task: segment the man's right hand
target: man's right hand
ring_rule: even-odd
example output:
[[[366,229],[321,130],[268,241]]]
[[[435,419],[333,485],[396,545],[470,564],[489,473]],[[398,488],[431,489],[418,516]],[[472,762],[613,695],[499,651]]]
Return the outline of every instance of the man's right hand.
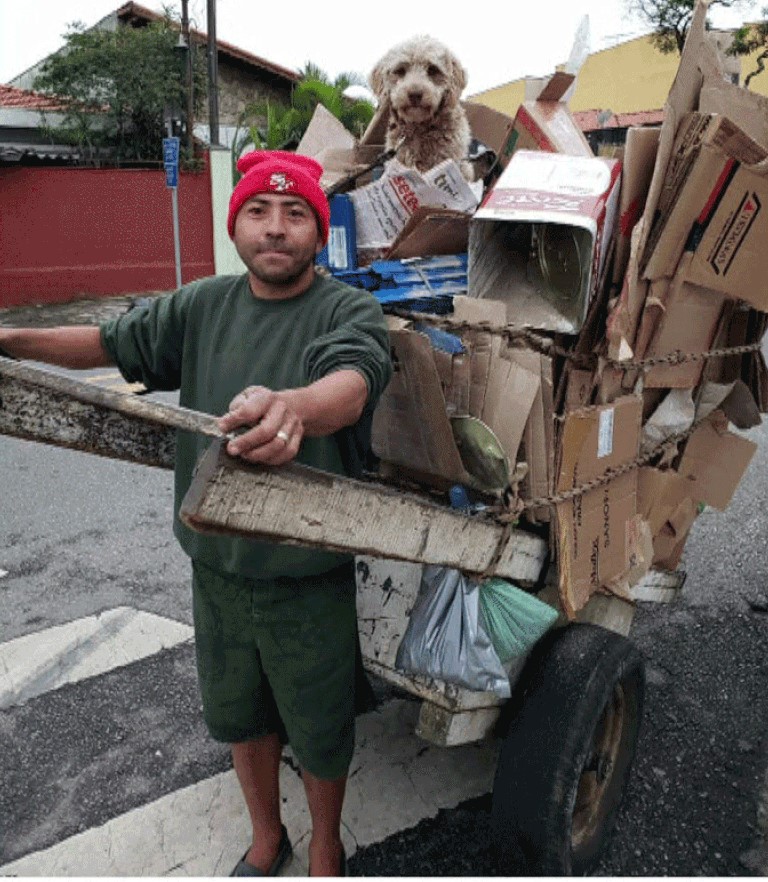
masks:
[[[242,433],[236,435],[227,445],[227,452],[233,456],[238,456],[250,462],[276,466],[285,464],[294,459],[299,450],[304,434],[303,422],[297,412],[291,407],[288,395],[260,386],[252,386],[237,395],[230,404],[228,413],[219,419],[219,427],[225,434],[247,427]]]

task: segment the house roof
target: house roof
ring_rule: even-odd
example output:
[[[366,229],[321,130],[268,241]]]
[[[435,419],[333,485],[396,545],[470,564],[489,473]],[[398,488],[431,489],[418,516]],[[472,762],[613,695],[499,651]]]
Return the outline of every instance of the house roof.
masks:
[[[227,42],[217,39],[218,51],[252,66],[258,67],[274,75],[288,80],[292,82],[298,82],[301,78],[298,72],[274,63],[263,58],[247,52]],[[116,14],[119,20],[126,23],[133,23],[157,21],[163,20],[163,15],[131,1],[118,8]],[[205,32],[190,28],[190,35],[194,37],[199,41],[207,43],[208,38]]]
[[[65,105],[61,99],[41,93],[17,88],[6,84],[0,84],[0,107],[37,111],[57,111],[65,109]]]
[[[613,114],[610,110],[594,109],[590,110],[573,112],[572,115],[576,123],[583,132],[590,132],[605,129],[655,125],[661,124],[664,117],[663,109]]]

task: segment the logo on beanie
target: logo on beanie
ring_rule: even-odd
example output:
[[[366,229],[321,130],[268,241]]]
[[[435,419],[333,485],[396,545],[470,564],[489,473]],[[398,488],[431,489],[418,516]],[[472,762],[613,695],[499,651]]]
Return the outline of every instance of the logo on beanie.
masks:
[[[295,187],[295,182],[283,173],[276,172],[272,174],[269,181],[269,185],[276,191],[281,192],[288,190],[293,187]]]

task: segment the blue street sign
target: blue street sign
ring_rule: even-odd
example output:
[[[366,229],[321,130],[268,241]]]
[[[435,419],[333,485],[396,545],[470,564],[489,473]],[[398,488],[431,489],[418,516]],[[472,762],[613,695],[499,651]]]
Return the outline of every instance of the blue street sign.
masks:
[[[167,137],[163,139],[163,160],[165,166],[174,165],[178,166],[180,139],[177,137]]]
[[[180,141],[178,137],[168,137],[163,139],[163,159],[166,177],[166,186],[170,188],[176,188],[178,184],[179,149]]]

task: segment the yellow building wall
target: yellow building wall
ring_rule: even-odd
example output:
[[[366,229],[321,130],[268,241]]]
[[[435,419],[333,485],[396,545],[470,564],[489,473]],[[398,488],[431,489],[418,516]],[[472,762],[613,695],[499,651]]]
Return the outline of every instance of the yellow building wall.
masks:
[[[676,53],[667,55],[660,53],[653,45],[649,37],[644,36],[589,55],[579,72],[575,90],[569,102],[572,111],[605,110],[620,113],[660,109],[664,106],[679,64],[679,57]],[[525,79],[521,79],[469,96],[469,100],[485,105],[513,117],[525,97]],[[768,96],[768,69],[752,80],[749,89]],[[755,66],[755,54],[741,59],[741,82]]]

